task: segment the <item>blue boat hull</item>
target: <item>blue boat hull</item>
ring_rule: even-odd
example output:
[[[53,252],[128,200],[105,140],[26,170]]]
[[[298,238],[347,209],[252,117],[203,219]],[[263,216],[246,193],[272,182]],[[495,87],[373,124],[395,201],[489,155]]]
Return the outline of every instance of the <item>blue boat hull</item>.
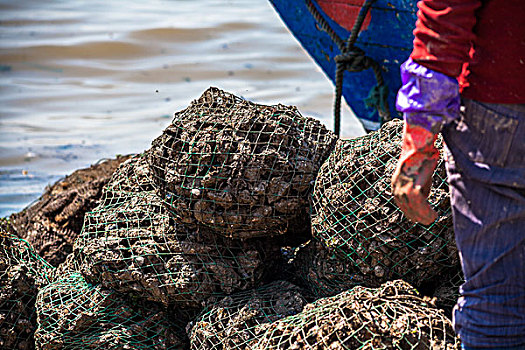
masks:
[[[367,56],[372,58],[379,63],[383,71],[383,77],[388,88],[388,102],[391,116],[396,118],[399,114],[395,110],[395,96],[401,85],[399,70],[400,65],[408,58],[412,50],[413,30],[415,25],[417,8],[417,0],[377,0],[370,10],[369,18],[359,34],[355,45],[364,51]],[[337,45],[325,31],[323,31],[307,7],[306,0],[269,0],[272,4],[288,28],[321,68],[331,81],[335,83],[336,64],[334,58],[341,53]],[[375,108],[366,106],[364,101],[369,95],[372,88],[377,84],[375,76],[371,68],[360,72],[344,72],[342,94],[348,104],[367,130],[377,130],[380,126],[380,116]],[[312,1],[319,12],[338,36],[345,40],[350,36],[350,26],[342,21],[353,22],[354,18],[348,18],[359,12],[363,0],[346,0],[332,1],[338,8],[327,14],[327,0]],[[339,11],[341,8],[348,11],[343,14]]]

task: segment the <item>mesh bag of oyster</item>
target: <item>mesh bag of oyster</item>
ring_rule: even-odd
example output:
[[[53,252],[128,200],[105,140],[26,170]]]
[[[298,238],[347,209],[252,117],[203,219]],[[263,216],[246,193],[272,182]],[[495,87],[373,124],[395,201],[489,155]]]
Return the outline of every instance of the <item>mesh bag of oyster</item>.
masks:
[[[258,329],[261,325],[273,322],[288,316],[298,314],[308,302],[301,294],[301,289],[287,281],[276,281],[262,287],[248,291],[240,292],[224,298],[204,310],[193,322],[188,325],[191,350],[214,349],[235,350],[248,349],[258,336]]]
[[[210,88],[187,108],[175,114],[173,121],[152,144],[148,160],[152,168],[156,185],[160,189],[162,198],[181,222],[206,227],[223,236],[238,238],[279,235],[291,229],[308,230],[309,214],[309,198],[318,169],[331,151],[338,137],[316,120],[302,116],[296,108],[282,105],[269,106],[252,103],[216,88]]]
[[[231,240],[181,223],[176,221],[154,190],[154,185],[151,181],[151,170],[145,155],[141,154],[122,164],[104,189],[99,206],[86,215],[83,230],[75,242],[72,256],[68,258],[72,270],[80,272],[90,282],[96,282],[121,293],[132,294],[139,298],[169,305],[176,304],[181,307],[200,308],[208,297],[228,294],[255,287],[268,266],[265,259],[276,260],[270,255],[271,241],[259,249],[254,241]],[[279,247],[275,246],[275,254],[279,253]]]
[[[0,230],[0,349],[30,350],[34,348],[34,335],[37,325],[37,318],[35,310],[35,303],[38,290],[51,281],[53,267],[37,255],[32,246],[26,241],[18,238],[8,233],[8,223],[2,219]]]
[[[387,282],[378,288],[368,288],[360,286],[331,297],[323,298],[305,306],[302,312],[273,322],[260,324],[255,332],[257,336],[248,349],[262,350],[281,349],[307,349],[311,350],[336,349],[400,349],[404,350],[425,349],[447,350],[459,349],[459,342],[455,335],[451,321],[445,317],[444,312],[430,305],[426,299],[420,297],[417,291],[407,283],[401,280]]]
[[[99,285],[88,284],[79,273],[70,273],[42,289],[39,293],[36,304],[38,319],[38,327],[35,334],[36,348],[44,350],[51,349],[183,349],[187,347],[185,340],[183,327],[169,320],[165,312],[155,305],[151,304],[136,305],[113,291],[104,288]]]
[[[340,258],[350,261],[355,267],[365,285],[376,286],[385,281],[401,277],[416,286],[437,279],[444,270],[456,265],[458,257],[453,234],[452,219],[443,156],[440,160],[434,175],[429,200],[440,217],[431,225],[425,226],[409,221],[395,205],[391,191],[390,180],[400,155],[402,136],[402,121],[395,120],[385,124],[379,131],[351,140],[339,140],[333,152],[322,166],[317,177],[313,195],[312,232],[315,238],[320,241],[325,248]],[[443,143],[441,138],[435,143],[442,154]]]
[[[367,281],[366,276],[359,273],[359,269],[350,260],[341,258],[328,250],[321,243],[316,240],[312,240],[302,245],[294,248],[294,256],[292,260],[292,266],[299,280],[298,283],[305,287],[308,294],[315,298],[322,297],[331,296],[347,290],[358,285],[365,285]]]
[[[48,187],[39,199],[21,211],[10,216],[11,227],[18,237],[25,239],[34,247],[37,253],[53,266],[57,266],[64,261],[67,255],[71,252],[74,241],[81,230],[85,213],[93,209],[101,195],[102,189],[118,166],[130,156],[117,156],[117,159],[103,159],[91,166],[76,171]]]

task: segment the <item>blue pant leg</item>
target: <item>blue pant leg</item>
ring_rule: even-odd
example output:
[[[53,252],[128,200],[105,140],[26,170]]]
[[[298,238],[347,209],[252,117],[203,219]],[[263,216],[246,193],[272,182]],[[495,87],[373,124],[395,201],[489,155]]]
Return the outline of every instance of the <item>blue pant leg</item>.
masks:
[[[504,347],[525,344],[525,229],[525,196],[513,195],[512,189],[493,186],[462,177],[449,162],[449,175],[456,239],[465,278],[465,282],[460,289],[461,296],[454,310],[454,321],[456,329],[465,343],[474,346],[497,346]]]
[[[517,122],[525,121],[510,113],[511,121],[502,125],[513,126],[502,132],[498,125],[490,125],[493,120],[483,121],[471,119],[490,117],[498,110],[491,104],[489,112],[485,113],[483,104],[471,109],[477,113],[469,115],[468,103],[466,113],[462,120],[444,130],[444,135],[450,155],[447,164],[456,239],[465,278],[465,282],[460,289],[461,296],[454,310],[454,322],[456,330],[467,348],[495,349],[502,348],[525,348],[525,179],[520,172],[525,170],[525,164],[521,164],[520,155],[512,155],[516,151],[521,151],[522,144],[515,145],[517,140],[525,144],[525,128]],[[483,130],[474,130],[481,125]]]
[[[468,347],[463,344],[462,343],[461,350],[503,350],[525,350],[525,345],[521,346],[521,345],[514,347],[500,347],[482,348],[478,348]]]

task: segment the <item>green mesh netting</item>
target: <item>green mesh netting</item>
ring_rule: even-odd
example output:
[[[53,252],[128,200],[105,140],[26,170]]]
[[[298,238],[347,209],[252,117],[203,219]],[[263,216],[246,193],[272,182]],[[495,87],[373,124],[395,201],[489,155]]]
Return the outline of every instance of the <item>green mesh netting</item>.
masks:
[[[86,282],[80,274],[72,273],[42,289],[38,295],[36,305],[38,316],[38,328],[35,334],[35,341],[37,349],[48,350],[65,349],[182,349],[186,347],[182,329],[168,319],[164,312],[154,305],[143,305],[137,307],[119,295],[98,285],[92,285]]]
[[[308,200],[317,171],[334,146],[336,136],[315,119],[302,116],[296,108],[282,105],[268,106],[252,103],[216,88],[209,88],[200,98],[192,102],[190,106],[176,114],[172,124],[165,129],[162,135],[153,141],[148,160],[154,171],[156,183],[163,197],[181,222],[207,227],[224,236],[239,238],[279,235],[292,228],[302,230],[308,229]]]
[[[360,273],[358,268],[350,261],[346,259],[342,259],[316,241],[313,240],[296,248],[293,264],[297,275],[305,286],[310,294],[315,297],[322,297],[331,296],[347,290],[357,285],[362,285],[366,282],[365,277]]]
[[[266,266],[264,261],[271,258],[249,241],[230,240],[195,228],[190,228],[175,221],[161,200],[152,189],[153,185],[148,182],[148,165],[143,155],[139,155],[124,164],[117,170],[105,189],[102,200],[98,207],[86,215],[83,231],[75,243],[74,249],[75,269],[80,272],[90,281],[98,281],[105,286],[123,293],[131,293],[142,298],[167,304],[176,303],[181,306],[200,307],[207,298],[213,295],[224,295],[254,287],[261,277]]]
[[[84,214],[94,208],[101,195],[104,184],[108,182],[113,172],[128,156],[120,156],[115,159],[102,160],[87,168],[77,170],[46,189],[44,193],[37,201],[18,213],[13,214],[9,217],[13,228],[17,235],[32,244],[38,254],[53,266],[58,266],[72,250],[73,243],[81,230],[84,219]]]
[[[293,262],[293,266],[295,273],[295,277],[300,279],[301,285],[305,287],[311,296],[316,298],[321,297],[332,296],[358,285],[367,285],[367,279],[352,262],[347,259],[342,259],[331,252],[318,242],[313,240],[296,248],[294,252]],[[458,265],[441,272],[438,278],[430,283],[426,283],[420,291],[425,295],[435,298],[434,302],[436,306],[444,310],[447,316],[451,317],[452,308],[456,303],[459,296],[459,288],[464,281],[461,267]]]
[[[380,130],[356,139],[338,142],[333,152],[320,169],[313,193],[312,233],[328,249],[340,257],[351,261],[365,277],[366,285],[376,286],[385,281],[400,277],[416,285],[438,277],[443,270],[457,263],[457,250],[455,246],[444,162],[441,158],[434,174],[430,198],[431,205],[437,210],[439,217],[435,222],[427,226],[413,223],[405,218],[394,202],[391,190],[390,180],[400,155],[403,123],[397,120],[385,124]],[[435,145],[442,151],[442,142],[440,138]]]
[[[367,288],[359,286],[335,296],[321,299],[305,307],[301,313],[267,324],[262,324],[258,330],[260,335],[258,341],[252,344],[250,349],[260,350],[283,349],[310,349],[314,350],[329,349],[426,349],[457,349],[458,343],[450,320],[445,317],[443,311],[430,306],[425,300],[418,295],[417,291],[404,281],[396,280],[385,284],[378,288]]]
[[[191,348],[195,350],[214,349],[228,350],[233,349],[250,349],[250,345],[256,337],[256,328],[262,324],[270,323],[282,318],[299,313],[307,303],[301,294],[301,290],[287,281],[277,281],[255,290],[239,293],[226,297],[203,312],[191,325],[189,333]]]
[[[51,281],[52,266],[39,257],[29,243],[8,233],[7,224],[5,220],[0,227],[0,349],[29,350],[34,348],[34,334],[36,327],[35,301],[38,289]]]

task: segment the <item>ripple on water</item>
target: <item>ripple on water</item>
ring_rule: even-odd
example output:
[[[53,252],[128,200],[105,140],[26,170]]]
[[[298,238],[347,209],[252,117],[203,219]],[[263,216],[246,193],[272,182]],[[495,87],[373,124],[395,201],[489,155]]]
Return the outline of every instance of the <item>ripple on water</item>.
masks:
[[[0,1],[0,167],[0,217],[16,211],[38,197],[49,183],[81,167],[89,166],[101,158],[144,151],[168,124],[174,112],[184,108],[210,86],[216,86],[259,103],[296,105],[304,115],[312,115],[331,126],[333,87],[288,31],[267,0],[129,1],[95,1],[72,0],[56,2],[29,1]],[[356,136],[363,132],[358,123],[347,116],[343,122],[343,133]],[[25,156],[31,152],[36,156],[27,160]]]

